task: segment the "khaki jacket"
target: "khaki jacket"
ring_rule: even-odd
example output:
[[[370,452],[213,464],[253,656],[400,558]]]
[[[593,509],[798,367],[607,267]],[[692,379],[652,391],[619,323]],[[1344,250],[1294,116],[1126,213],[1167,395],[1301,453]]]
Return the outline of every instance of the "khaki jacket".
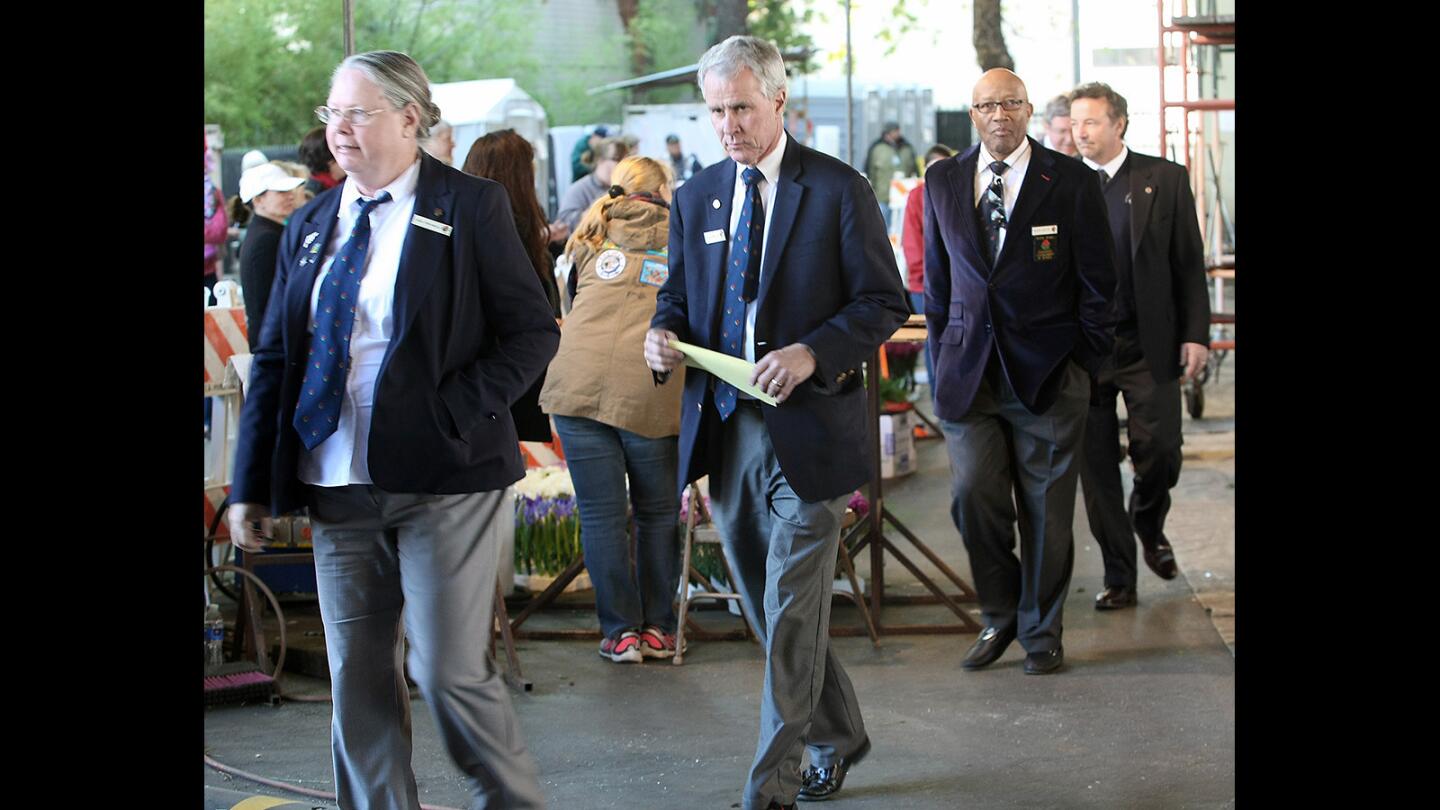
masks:
[[[547,372],[539,403],[546,413],[587,418],[649,438],[678,435],[684,367],[664,386],[656,386],[643,355],[644,338],[655,310],[656,294],[668,277],[668,210],[646,201],[626,199],[612,205],[606,240],[597,251],[582,245],[573,258],[579,273],[574,306],[563,322],[560,347]]]

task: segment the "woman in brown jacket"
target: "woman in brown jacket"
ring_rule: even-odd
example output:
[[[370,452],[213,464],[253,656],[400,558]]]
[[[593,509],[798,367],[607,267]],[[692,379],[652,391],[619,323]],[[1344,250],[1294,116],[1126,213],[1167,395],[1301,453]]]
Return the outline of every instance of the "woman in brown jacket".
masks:
[[[575,488],[586,564],[595,587],[597,612],[605,636],[599,654],[615,662],[640,662],[644,657],[666,658],[674,656],[676,621],[674,599],[679,581],[677,450],[681,385],[655,386],[643,356],[644,336],[654,311],[656,295],[668,276],[667,246],[670,190],[668,168],[648,157],[629,157],[615,167],[608,193],[590,206],[567,245],[578,275],[574,306],[563,324],[560,347],[548,370],[539,404],[553,416]],[[633,505],[637,537],[635,566],[631,574],[626,505]]]

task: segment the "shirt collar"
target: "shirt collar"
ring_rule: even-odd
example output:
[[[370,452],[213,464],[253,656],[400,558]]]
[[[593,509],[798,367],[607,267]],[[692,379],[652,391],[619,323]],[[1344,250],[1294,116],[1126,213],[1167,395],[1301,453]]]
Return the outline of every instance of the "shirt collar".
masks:
[[[788,136],[782,128],[780,139],[775,148],[766,156],[760,160],[756,167],[761,173],[765,181],[772,185],[776,183],[788,139]],[[744,167],[742,166],[737,171],[737,180]]]
[[[1021,144],[1002,161],[1012,169],[1027,159],[1030,151],[1029,137],[1023,138]],[[995,157],[991,154],[982,142],[979,155],[979,170],[988,170],[989,165],[995,161]]]
[[[385,191],[389,191],[393,201],[399,201],[413,194],[418,184],[420,161],[418,155],[416,160],[403,172],[387,185],[376,191],[376,196]],[[340,210],[342,214],[350,209],[357,200],[362,199],[358,188],[353,180],[347,177],[345,181],[340,202]]]
[[[1084,163],[1093,170],[1104,170],[1109,177],[1115,177],[1128,155],[1128,147],[1122,141],[1122,148],[1118,154],[1109,162],[1102,165],[1096,163],[1088,158],[1082,158]]]

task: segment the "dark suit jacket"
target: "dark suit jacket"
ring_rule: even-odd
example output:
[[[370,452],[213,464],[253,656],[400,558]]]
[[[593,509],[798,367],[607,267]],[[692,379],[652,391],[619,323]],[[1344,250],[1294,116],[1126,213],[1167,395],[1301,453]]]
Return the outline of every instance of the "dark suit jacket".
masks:
[[[1126,159],[1131,199],[1130,227],[1134,297],[1141,348],[1154,379],[1165,383],[1180,376],[1179,346],[1183,341],[1208,345],[1210,311],[1203,257],[1203,244],[1187,170],[1178,164],[1156,157],[1131,152]]]
[[[1112,349],[1114,327],[1111,306],[1115,288],[1113,249],[1105,206],[1096,173],[1080,162],[1043,147],[1030,138],[1031,156],[1007,229],[1005,240],[993,269],[985,255],[985,235],[976,224],[974,184],[979,152],[978,143],[961,155],[935,163],[926,174],[925,276],[926,294],[925,314],[931,339],[927,345],[935,372],[935,413],[943,419],[961,419],[969,410],[994,346],[998,347],[1004,375],[1027,409],[1039,415],[1053,405],[1066,361],[1072,358],[1093,375]],[[1031,229],[1055,226],[1054,235],[1033,234]]]
[[[407,231],[395,287],[393,335],[377,376],[368,446],[368,466],[374,485],[390,492],[446,494],[498,490],[523,477],[524,468],[509,408],[540,375],[558,346],[559,331],[514,224],[505,189],[495,182],[463,174],[426,155],[422,156],[414,213],[454,227],[449,237],[414,225]],[[297,466],[301,445],[292,424],[310,338],[307,331],[311,292],[319,265],[303,242],[326,246],[335,225],[341,192],[337,187],[317,197],[293,215],[283,234],[275,278],[242,411],[231,501],[269,504],[276,515],[304,506],[304,485],[297,480]]]
[[[757,362],[766,352],[799,342],[810,346],[818,360],[815,373],[780,406],[761,408],[780,465],[792,489],[806,502],[832,498],[853,490],[869,478],[872,459],[865,399],[859,368],[908,316],[908,306],[881,215],[868,183],[849,166],[790,139],[781,164],[757,299],[755,350]],[[725,262],[731,240],[730,223],[736,163],[728,159],[707,167],[677,190],[670,214],[669,278],[658,294],[652,327],[673,330],[681,340],[718,350]],[[720,421],[713,404],[710,375],[691,368],[686,373],[681,415],[679,472],[681,486],[708,473],[717,455]],[[702,234],[717,229],[726,239],[707,245]]]

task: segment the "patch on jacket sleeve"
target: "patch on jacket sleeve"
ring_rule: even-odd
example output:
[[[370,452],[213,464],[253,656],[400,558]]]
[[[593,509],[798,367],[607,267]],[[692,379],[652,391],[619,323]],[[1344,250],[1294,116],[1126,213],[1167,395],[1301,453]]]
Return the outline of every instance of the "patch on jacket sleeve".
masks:
[[[648,259],[643,261],[640,277],[640,282],[658,287],[664,285],[668,278],[668,263]]]

